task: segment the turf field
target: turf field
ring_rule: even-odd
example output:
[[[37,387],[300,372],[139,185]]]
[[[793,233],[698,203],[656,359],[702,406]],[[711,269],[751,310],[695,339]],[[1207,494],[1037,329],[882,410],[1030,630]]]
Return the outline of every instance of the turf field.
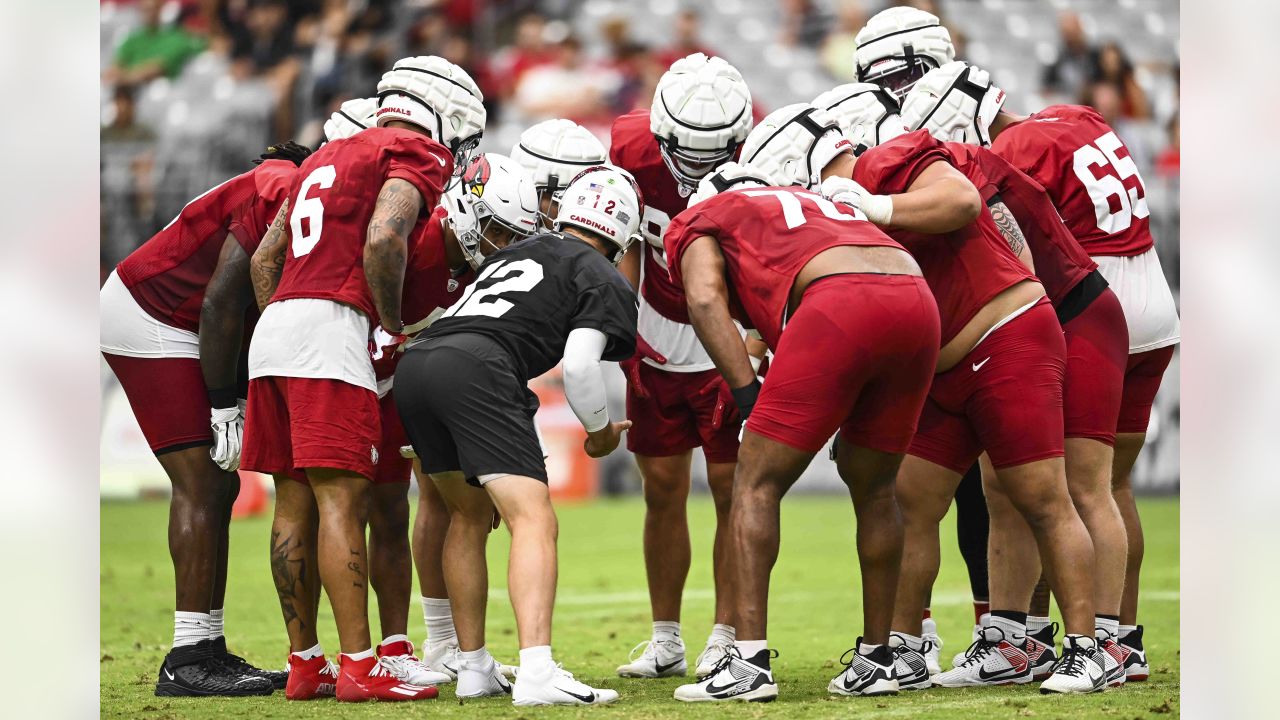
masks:
[[[769,705],[685,705],[670,699],[678,680],[621,680],[612,672],[636,643],[649,637],[649,618],[640,544],[643,504],[636,498],[560,508],[560,582],[554,629],[556,657],[588,683],[617,689],[623,697],[613,707],[514,709],[506,699],[475,700],[461,708],[447,685],[438,700],[401,704],[338,705],[334,700],[287,704],[281,692],[268,698],[187,700],[154,698],[152,687],[172,634],[172,578],[165,541],[167,506],[162,501],[103,505],[101,520],[101,696],[103,716],[137,718],[265,718],[450,716],[461,717],[745,717],[803,718],[865,716],[908,718],[1141,718],[1179,714],[1179,587],[1178,500],[1150,499],[1140,505],[1148,538],[1143,611],[1152,680],[1095,696],[1066,698],[1039,696],[1035,683],[1015,689],[931,690],[884,698],[829,698],[825,685],[837,671],[837,659],[855,640],[860,620],[852,509],[843,497],[792,497],[783,502],[783,546],[772,584],[770,644],[781,652],[773,666],[780,681],[780,700]],[[261,666],[282,666],[287,650],[279,609],[267,567],[269,517],[234,522],[226,623],[231,648]],[[692,500],[690,510],[695,560],[685,594],[684,635],[693,659],[710,629],[712,605],[710,555],[714,513],[708,498]],[[934,593],[934,612],[945,643],[944,660],[967,646],[972,623],[966,575],[954,541],[954,526],[950,517],[944,524],[942,573]],[[500,660],[514,662],[517,652],[513,618],[505,597],[506,531],[496,533],[489,549],[494,591],[490,604],[489,647]],[[321,605],[321,641],[332,655],[338,647],[326,600]],[[420,643],[425,630],[416,598],[410,618],[410,636]]]

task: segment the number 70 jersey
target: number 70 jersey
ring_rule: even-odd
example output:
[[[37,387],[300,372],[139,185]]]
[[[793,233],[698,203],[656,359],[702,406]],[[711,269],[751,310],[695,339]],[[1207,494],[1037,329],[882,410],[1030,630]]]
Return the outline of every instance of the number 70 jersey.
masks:
[[[375,326],[379,317],[364,276],[363,255],[367,232],[383,183],[392,178],[404,179],[416,188],[423,201],[418,223],[430,217],[451,174],[453,160],[448,150],[425,135],[396,128],[371,128],[349,138],[331,142],[307,158],[297,172],[289,197],[289,245],[280,282],[272,302],[300,297],[326,299],[351,305],[364,312]],[[405,228],[411,238],[416,228]]]
[[[502,345],[511,356],[517,376],[525,382],[548,371],[562,359],[567,336],[574,328],[598,329],[607,339],[603,360],[624,361],[634,353],[638,304],[632,287],[601,253],[578,238],[558,233],[545,233],[516,242],[488,257],[478,270],[476,279],[450,308],[419,337],[430,338],[463,333],[485,335]]]

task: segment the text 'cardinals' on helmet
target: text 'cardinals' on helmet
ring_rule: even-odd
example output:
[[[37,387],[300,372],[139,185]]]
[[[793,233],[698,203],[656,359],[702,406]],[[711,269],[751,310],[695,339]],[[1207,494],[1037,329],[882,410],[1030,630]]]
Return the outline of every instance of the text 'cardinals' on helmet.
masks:
[[[600,165],[585,170],[572,180],[562,194],[555,222],[556,231],[571,226],[585,230],[607,241],[615,247],[615,251],[609,258],[616,266],[632,242],[638,239],[640,219],[643,213],[643,197],[633,177],[626,171],[611,165]]]
[[[677,181],[681,195],[687,197],[696,187],[699,180],[718,165],[732,158],[750,130],[752,121],[752,104],[749,90],[739,71],[723,59],[696,53],[676,61],[659,80],[650,111],[650,128],[658,143],[665,163]]]
[[[537,198],[532,179],[527,170],[510,158],[496,153],[482,153],[474,157],[465,169],[460,182],[446,193],[442,201],[447,213],[446,218],[470,265],[477,269],[489,254],[531,234],[537,229]]]
[[[511,151],[511,157],[531,172],[539,201],[539,217],[545,227],[550,228],[555,212],[555,201],[566,185],[584,169],[605,163],[607,159],[607,151],[601,142],[585,128],[567,119],[552,119],[535,124],[524,131]]]
[[[785,187],[786,183],[777,183],[758,167],[747,166],[731,161],[722,165],[701,180],[697,190],[689,200],[689,207],[717,194],[731,190],[748,187],[769,187],[781,185]]]
[[[356,98],[344,102],[340,107],[324,124],[324,133],[327,141],[331,141],[348,138],[376,124],[375,114],[378,108],[378,98]]]
[[[755,168],[784,185],[800,185],[810,190],[820,184],[822,171],[840,152],[851,152],[854,146],[842,133],[836,121],[819,108],[809,104],[797,103],[776,110],[764,118],[749,135],[742,148],[741,161],[744,165]]]
[[[987,71],[961,61],[956,61],[929,72],[914,88],[903,103],[902,117],[911,130],[925,129],[937,139],[986,146],[991,144],[990,127],[1005,101],[1006,95],[1003,90],[993,84]]]
[[[948,30],[943,27],[939,18],[927,12],[908,6],[899,6],[889,8],[873,16],[856,36],[855,74],[859,81],[877,84],[891,91],[900,99],[930,70],[954,60],[955,50]]]
[[[448,148],[455,158],[455,177],[459,177],[467,166],[470,155],[479,144],[487,118],[481,91],[472,78],[460,67],[438,56],[418,56],[399,60],[381,79],[378,85],[379,108],[376,113],[379,128],[393,121],[405,122],[421,128],[435,140]]]
[[[853,143],[855,155],[906,132],[906,127],[900,116],[900,107],[896,99],[885,89],[871,83],[852,83],[838,86],[821,94],[811,103],[836,120],[845,136]]]

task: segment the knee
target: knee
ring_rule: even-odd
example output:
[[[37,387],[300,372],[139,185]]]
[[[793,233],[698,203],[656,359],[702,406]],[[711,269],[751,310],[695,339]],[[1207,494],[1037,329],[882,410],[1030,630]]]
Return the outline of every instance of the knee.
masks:
[[[409,526],[409,512],[407,500],[402,497],[397,498],[376,498],[371,504],[369,518],[370,534],[381,539],[392,540],[399,538],[407,539]]]

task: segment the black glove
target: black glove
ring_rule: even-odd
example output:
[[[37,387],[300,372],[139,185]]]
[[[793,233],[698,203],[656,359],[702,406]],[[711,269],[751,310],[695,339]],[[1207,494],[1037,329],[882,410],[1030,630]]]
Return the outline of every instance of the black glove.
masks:
[[[748,385],[740,388],[732,389],[730,391],[739,410],[741,420],[745,423],[751,412],[757,400],[762,386],[759,380],[754,380]]]

